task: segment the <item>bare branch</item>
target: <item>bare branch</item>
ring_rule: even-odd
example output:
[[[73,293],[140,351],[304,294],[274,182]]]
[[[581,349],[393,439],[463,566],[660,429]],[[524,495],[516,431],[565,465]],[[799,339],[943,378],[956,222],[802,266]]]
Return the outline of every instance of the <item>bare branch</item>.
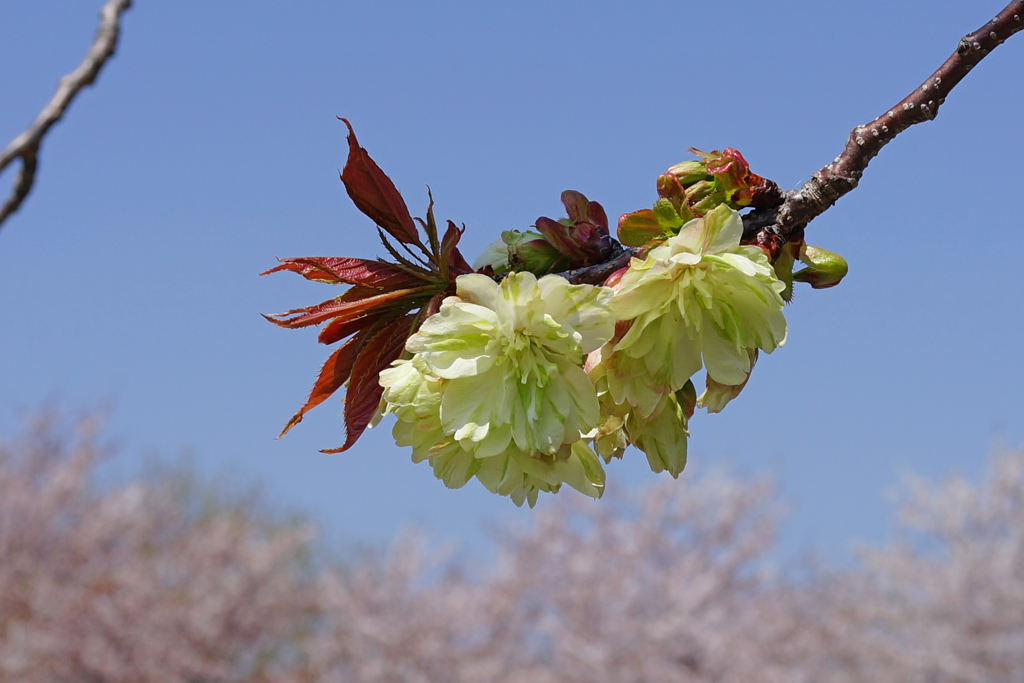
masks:
[[[572,284],[591,284],[598,285],[603,283],[614,272],[628,266],[631,258],[639,254],[642,249],[634,247],[625,247],[614,241],[615,247],[608,261],[593,265],[556,274],[568,280]]]
[[[83,62],[71,73],[61,79],[56,93],[29,128],[13,140],[0,154],[0,172],[17,159],[23,160],[21,170],[16,180],[10,197],[0,208],[0,225],[17,210],[32,188],[38,163],[38,154],[43,138],[52,126],[61,119],[73,99],[82,88],[93,83],[102,67],[115,51],[119,34],[121,14],[131,6],[132,0],[110,0],[100,11],[101,20],[94,41]]]
[[[842,154],[815,174],[798,190],[789,192],[782,206],[777,209],[764,209],[752,212],[745,223],[749,227],[756,226],[761,232],[773,232],[785,239],[798,238],[803,227],[834,204],[838,199],[856,187],[868,164],[886,144],[912,125],[934,119],[949,92],[989,53],[1011,36],[1024,28],[1024,0],[1013,0],[1002,12],[976,31],[961,38],[957,49],[934,74],[894,107],[868,124],[857,126],[851,133]],[[771,221],[771,213],[776,211],[776,216]]]

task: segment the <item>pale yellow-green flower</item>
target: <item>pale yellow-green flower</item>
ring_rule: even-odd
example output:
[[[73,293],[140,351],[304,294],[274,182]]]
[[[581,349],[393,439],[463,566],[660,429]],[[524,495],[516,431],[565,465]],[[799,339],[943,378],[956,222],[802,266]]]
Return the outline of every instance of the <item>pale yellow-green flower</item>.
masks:
[[[722,204],[701,218],[689,222],[663,245],[651,250],[643,260],[634,259],[611,303],[617,319],[632,322],[629,331],[613,346],[614,355],[626,356],[610,361],[619,392],[631,405],[647,407],[651,401],[650,390],[663,395],[679,390],[703,365],[711,379],[723,385],[739,385],[745,382],[751,369],[751,349],[762,349],[769,353],[786,341],[786,325],[780,293],[784,288],[760,247],[739,245],[743,229],[740,214]],[[638,389],[628,383],[649,382],[649,387]]]
[[[656,473],[667,471],[675,478],[683,471],[687,460],[687,441],[689,434],[687,427],[687,419],[683,407],[674,393],[666,396],[664,404],[655,415],[647,419],[641,419],[631,412],[626,418],[625,427],[630,439],[634,445],[645,453],[652,471]]]
[[[398,419],[392,431],[398,446],[412,446],[414,462],[429,461],[436,476],[450,488],[460,488],[475,476],[490,492],[509,496],[518,506],[527,501],[532,508],[540,492],[557,492],[563,482],[591,497],[601,497],[604,485],[604,471],[598,458],[584,441],[576,441],[554,457],[527,453],[511,445],[504,453],[478,458],[442,429],[440,419],[441,392],[447,381],[425,375],[415,366],[422,365],[415,360],[398,361],[390,368],[381,373],[381,384],[385,387],[386,413],[395,413]]]
[[[499,284],[481,274],[464,275],[457,279],[457,296],[446,300],[437,314],[427,319],[405,347],[414,357],[380,373],[385,412],[394,412],[399,419],[393,431],[398,444],[412,446],[414,460],[430,460],[437,476],[456,488],[475,476],[491,491],[533,504],[538,491],[557,491],[562,481],[592,497],[600,495],[605,477],[598,459],[580,438],[598,424],[599,410],[595,387],[581,367],[584,355],[608,341],[614,332],[614,317],[610,309],[611,289],[571,284],[556,275],[538,279],[530,273],[512,273]]]
[[[717,413],[723,411],[725,406],[739,395],[746,385],[746,380],[737,385],[727,385],[717,382],[709,376],[706,379],[706,390],[696,399],[696,405],[701,408],[705,408],[710,413]],[[752,349],[748,351],[750,356],[752,369],[758,358],[758,349]]]
[[[614,457],[622,457],[625,448],[631,444],[646,454],[651,469],[656,473],[667,471],[674,477],[678,477],[686,465],[688,432],[687,425],[695,400],[692,384],[687,383],[682,391],[657,394],[645,391],[644,395],[652,399],[651,406],[637,407],[616,398],[610,387],[614,379],[614,372],[607,359],[602,359],[600,350],[594,353],[588,361],[589,373],[597,388],[601,410],[601,423],[591,435],[595,450],[607,463]],[[603,348],[608,349],[612,343]]]

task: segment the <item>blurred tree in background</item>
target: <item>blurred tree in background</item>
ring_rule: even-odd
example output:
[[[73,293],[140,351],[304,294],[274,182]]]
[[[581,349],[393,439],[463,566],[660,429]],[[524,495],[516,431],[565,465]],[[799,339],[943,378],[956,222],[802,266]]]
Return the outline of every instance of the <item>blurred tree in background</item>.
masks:
[[[221,501],[174,474],[100,490],[88,483],[103,455],[87,430],[65,435],[49,420],[39,420],[16,440],[0,444],[0,681],[124,681],[570,682],[711,681],[850,681],[955,683],[1024,680],[1024,453],[995,456],[985,481],[911,482],[900,507],[900,538],[890,546],[865,550],[856,569],[814,567],[796,582],[772,570],[770,561],[781,505],[769,480],[740,480],[720,471],[639,490],[634,498],[597,505],[575,496],[537,512],[526,527],[507,529],[493,565],[481,569],[447,559],[414,533],[399,538],[385,554],[369,553],[344,563],[321,560],[309,524],[275,519],[251,500]]]
[[[4,681],[182,681],[264,680],[263,670],[281,648],[291,644],[314,611],[304,560],[310,537],[309,529],[300,525],[281,526],[256,515],[253,505],[213,501],[176,475],[151,482],[137,482],[98,494],[88,484],[101,455],[86,426],[75,437],[59,435],[49,419],[32,424],[19,442],[0,445],[0,676]]]

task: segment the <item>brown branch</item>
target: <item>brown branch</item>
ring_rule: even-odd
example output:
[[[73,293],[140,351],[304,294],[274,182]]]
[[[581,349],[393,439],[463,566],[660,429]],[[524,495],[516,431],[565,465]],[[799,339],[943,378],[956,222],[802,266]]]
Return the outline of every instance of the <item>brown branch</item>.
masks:
[[[616,241],[612,240],[614,246],[612,252],[607,261],[553,274],[563,278],[573,284],[585,284],[600,285],[613,273],[629,265],[630,259],[640,254],[644,249],[636,247],[624,247]],[[511,273],[491,274],[492,279],[499,283]],[[477,272],[493,272],[489,270]]]
[[[22,165],[10,196],[0,208],[0,226],[12,214],[18,210],[32,188],[38,163],[38,154],[43,138],[52,126],[61,119],[73,99],[83,87],[93,84],[100,70],[115,50],[119,34],[121,14],[131,6],[132,0],[111,0],[100,10],[100,22],[94,41],[83,62],[71,73],[61,79],[56,93],[29,128],[22,133],[0,152],[0,172],[15,160],[21,158]]]
[[[572,284],[587,284],[600,285],[614,272],[629,265],[630,259],[639,254],[643,250],[632,247],[623,247],[616,242],[616,246],[608,261],[556,274],[568,280]]]
[[[815,174],[799,190],[788,192],[782,205],[776,209],[763,209],[752,212],[744,219],[747,226],[762,233],[774,233],[787,241],[800,238],[803,227],[834,204],[838,199],[855,188],[869,163],[887,143],[912,125],[934,119],[949,92],[986,56],[1006,39],[1024,28],[1024,0],[1013,0],[1002,12],[978,30],[961,38],[957,49],[934,74],[894,107],[868,124],[856,127],[851,133],[842,154]]]

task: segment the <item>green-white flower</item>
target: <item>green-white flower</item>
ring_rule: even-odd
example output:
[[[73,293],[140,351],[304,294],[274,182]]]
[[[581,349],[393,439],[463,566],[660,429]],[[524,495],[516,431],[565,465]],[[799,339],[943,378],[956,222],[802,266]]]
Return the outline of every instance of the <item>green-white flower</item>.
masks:
[[[645,453],[652,471],[656,473],[668,471],[674,479],[683,471],[687,460],[688,421],[683,408],[675,394],[668,394],[663,405],[651,418],[645,419],[637,417],[633,411],[626,418],[625,427],[631,441],[636,447]]]
[[[608,462],[614,457],[621,457],[626,447],[631,444],[645,453],[652,470],[656,473],[667,471],[674,477],[678,477],[686,465],[688,432],[687,425],[695,400],[692,383],[687,383],[681,391],[656,394],[644,390],[643,397],[652,399],[651,405],[635,406],[616,398],[610,388],[614,380],[614,368],[607,361],[601,362],[597,351],[591,359],[594,363],[588,362],[591,377],[597,387],[601,409],[601,423],[592,435],[594,446],[598,454]],[[637,382],[636,387],[643,387],[642,382]]]
[[[722,204],[702,218],[691,220],[663,245],[651,250],[644,260],[634,259],[611,303],[618,320],[633,320],[630,329],[614,347],[614,355],[623,354],[629,359],[618,359],[617,382],[633,406],[651,401],[626,385],[640,374],[656,392],[666,394],[679,390],[703,365],[713,380],[726,386],[745,383],[751,369],[751,349],[762,349],[769,353],[785,342],[786,326],[780,292],[784,288],[762,250],[755,246],[741,246],[742,220],[737,212]],[[638,373],[637,361],[642,361],[644,373]]]
[[[527,501],[532,508],[541,492],[557,492],[563,482],[591,497],[600,497],[604,487],[604,471],[598,458],[584,441],[578,441],[564,448],[557,457],[529,454],[511,445],[504,453],[481,458],[443,431],[440,418],[441,394],[448,381],[424,374],[418,367],[424,365],[416,358],[397,361],[393,367],[381,372],[381,383],[385,388],[386,413],[395,413],[398,419],[392,431],[398,445],[413,447],[413,462],[428,461],[436,476],[450,488],[460,488],[475,476],[490,492],[509,496],[518,506]]]
[[[738,396],[746,385],[746,380],[738,385],[726,385],[715,381],[712,377],[708,376],[706,380],[706,389],[696,400],[697,407],[704,408],[710,413],[717,413],[723,411],[726,405]],[[748,350],[752,370],[757,360],[758,354],[757,349]]]
[[[599,461],[580,436],[594,429],[600,416],[595,388],[581,366],[585,354],[607,342],[614,332],[614,317],[610,309],[611,289],[571,284],[556,275],[539,279],[527,272],[510,274],[499,284],[484,275],[471,274],[457,278],[457,296],[445,300],[438,314],[427,319],[405,347],[414,357],[380,373],[385,412],[393,412],[399,417],[393,434],[400,445],[412,445],[414,460],[430,459],[437,476],[456,488],[475,475],[489,490],[534,504],[538,491],[557,491],[562,481],[592,496],[600,495],[605,477]]]

